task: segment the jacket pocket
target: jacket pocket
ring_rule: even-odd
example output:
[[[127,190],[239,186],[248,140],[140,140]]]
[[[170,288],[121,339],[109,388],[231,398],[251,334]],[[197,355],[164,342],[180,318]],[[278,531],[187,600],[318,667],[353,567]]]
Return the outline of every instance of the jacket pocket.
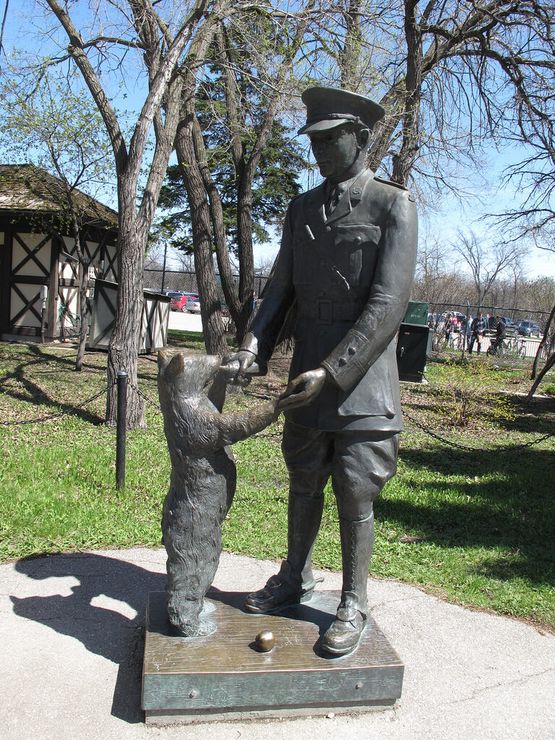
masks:
[[[381,235],[381,229],[377,226],[370,224],[340,224],[335,227],[334,233],[333,262],[339,277],[347,281],[351,287],[365,286],[370,284],[374,272],[378,251],[378,247]]]
[[[394,391],[392,383],[392,375],[390,367],[391,360],[386,350],[367,371],[355,387],[344,393],[340,394],[338,412],[339,416],[383,416],[387,418],[393,418],[398,411],[397,406],[397,395]],[[395,363],[395,355],[392,359]]]

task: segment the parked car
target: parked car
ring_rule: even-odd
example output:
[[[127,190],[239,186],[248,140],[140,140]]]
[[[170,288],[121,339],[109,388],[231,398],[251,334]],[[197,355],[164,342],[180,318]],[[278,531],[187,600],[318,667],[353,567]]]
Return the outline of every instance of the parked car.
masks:
[[[518,327],[517,325],[518,334],[522,336],[540,336],[540,328],[538,324],[534,322],[528,320],[524,320],[519,322]]]
[[[191,313],[201,313],[200,301],[198,296],[188,296],[186,302],[185,306],[185,310]]]
[[[187,300],[199,301],[199,297],[198,294],[191,293],[177,292],[173,292],[169,295],[171,299],[170,304],[170,309],[172,310],[184,312],[188,311],[187,304]],[[199,310],[200,312],[200,305]]]
[[[170,298],[170,310],[182,310],[182,306],[184,302],[184,294],[178,291],[171,291],[167,293]]]
[[[515,337],[518,335],[518,331],[516,323],[509,317],[501,317],[503,322],[505,323],[506,330],[505,335],[508,337]]]

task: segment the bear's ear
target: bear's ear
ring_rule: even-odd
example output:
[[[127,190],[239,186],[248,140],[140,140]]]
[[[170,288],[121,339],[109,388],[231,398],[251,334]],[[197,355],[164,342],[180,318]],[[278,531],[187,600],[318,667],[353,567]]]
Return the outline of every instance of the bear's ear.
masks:
[[[166,349],[163,349],[158,351],[157,359],[158,363],[159,370],[160,372],[164,370],[174,354]]]
[[[170,360],[166,368],[166,372],[175,377],[183,373],[184,367],[184,357],[182,353],[178,352],[173,355]]]
[[[182,372],[184,367],[184,359],[181,352],[175,352],[167,349],[158,351],[158,370],[160,375],[167,373],[173,376],[176,376]]]

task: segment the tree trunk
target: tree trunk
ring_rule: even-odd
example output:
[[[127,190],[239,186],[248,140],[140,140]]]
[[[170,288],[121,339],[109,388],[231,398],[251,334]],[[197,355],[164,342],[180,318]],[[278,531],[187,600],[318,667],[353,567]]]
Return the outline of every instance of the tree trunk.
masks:
[[[241,309],[236,325],[237,341],[241,343],[247,330],[254,304],[254,258],[252,236],[252,176],[247,178],[244,171],[241,178],[241,185],[238,192],[237,215],[237,239],[239,247],[239,262],[240,266],[239,287],[239,298]]]
[[[190,100],[186,107],[188,109],[178,127],[175,143],[178,160],[188,197],[191,213],[191,228],[193,233],[195,268],[201,301],[201,314],[205,344],[208,354],[227,355],[227,347],[216,285],[216,278],[213,261],[211,222],[210,211],[201,171],[196,160],[193,142],[194,114]]]
[[[345,39],[345,43],[339,57],[339,67],[340,71],[341,87],[352,91],[353,92],[358,92],[360,87],[360,81],[358,73],[358,68],[361,56],[362,38],[360,18],[361,20],[361,0],[349,0],[349,8],[344,12],[345,26],[346,30]]]
[[[555,364],[555,352],[552,352],[548,358],[544,366],[538,374],[528,394],[527,399],[529,401],[531,400],[536,390],[544,377],[548,372]]]
[[[79,341],[75,364],[75,370],[79,372],[82,368],[85,353],[89,322],[89,315],[87,295],[89,282],[88,269],[89,265],[84,254],[79,212],[74,199],[74,189],[66,179],[60,166],[55,152],[51,150],[50,154],[57,172],[64,185],[68,207],[70,212],[74,239],[75,253],[78,260],[78,276],[77,280],[79,313],[80,320],[79,329]]]
[[[146,426],[144,418],[144,401],[137,391],[137,375],[140,331],[143,307],[143,269],[147,235],[137,216],[131,188],[125,184],[119,197],[120,225],[118,244],[118,279],[119,283],[116,320],[110,342],[107,371],[108,387],[106,418],[108,424],[115,424],[117,413],[117,398],[116,383],[118,370],[128,374],[127,428],[141,428]]]
[[[193,121],[193,140],[195,157],[203,179],[203,184],[208,196],[212,229],[212,239],[214,244],[223,293],[232,318],[235,325],[237,325],[241,308],[237,290],[232,273],[225,231],[223,207],[219,192],[209,170],[207,152],[199,123],[196,117]]]
[[[393,156],[393,167],[392,180],[403,185],[407,184],[409,175],[415,163],[418,154],[420,129],[419,119],[422,77],[422,60],[421,37],[420,29],[417,23],[415,13],[417,0],[405,0],[405,36],[407,47],[407,69],[405,81],[406,89],[405,109],[403,119],[403,137],[400,151]]]
[[[79,299],[80,321],[79,344],[76,357],[75,368],[76,371],[81,371],[84,358],[89,327],[89,307],[87,295],[89,283],[88,270],[88,263],[86,266],[81,260],[79,268],[81,273],[79,283]]]
[[[377,169],[388,152],[395,130],[403,116],[403,105],[405,90],[403,80],[379,100],[386,111],[385,118],[374,126],[372,133],[372,140],[369,148],[367,161],[369,166],[373,171]]]
[[[551,310],[550,314],[546,323],[543,335],[538,347],[532,366],[530,378],[533,380],[536,376],[539,359],[542,352],[543,348],[547,346],[547,343],[551,328],[552,323],[555,315],[555,303]],[[538,386],[533,386],[534,390]]]
[[[82,368],[85,351],[88,332],[89,318],[87,295],[89,281],[88,272],[88,263],[85,259],[82,246],[81,232],[71,193],[69,191],[68,196],[68,201],[72,209],[72,215],[76,254],[79,261],[78,274],[78,296],[80,321],[79,336],[79,343],[75,363],[75,370],[79,372]]]

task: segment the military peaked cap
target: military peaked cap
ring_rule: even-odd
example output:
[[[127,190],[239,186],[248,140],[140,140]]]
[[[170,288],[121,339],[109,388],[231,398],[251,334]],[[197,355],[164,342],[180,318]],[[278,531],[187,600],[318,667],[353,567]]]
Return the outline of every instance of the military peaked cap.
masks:
[[[345,90],[322,87],[313,87],[305,90],[302,95],[302,100],[307,108],[307,122],[298,132],[298,134],[308,134],[329,129],[350,122],[361,124],[371,129],[385,114],[384,108],[367,97]]]

